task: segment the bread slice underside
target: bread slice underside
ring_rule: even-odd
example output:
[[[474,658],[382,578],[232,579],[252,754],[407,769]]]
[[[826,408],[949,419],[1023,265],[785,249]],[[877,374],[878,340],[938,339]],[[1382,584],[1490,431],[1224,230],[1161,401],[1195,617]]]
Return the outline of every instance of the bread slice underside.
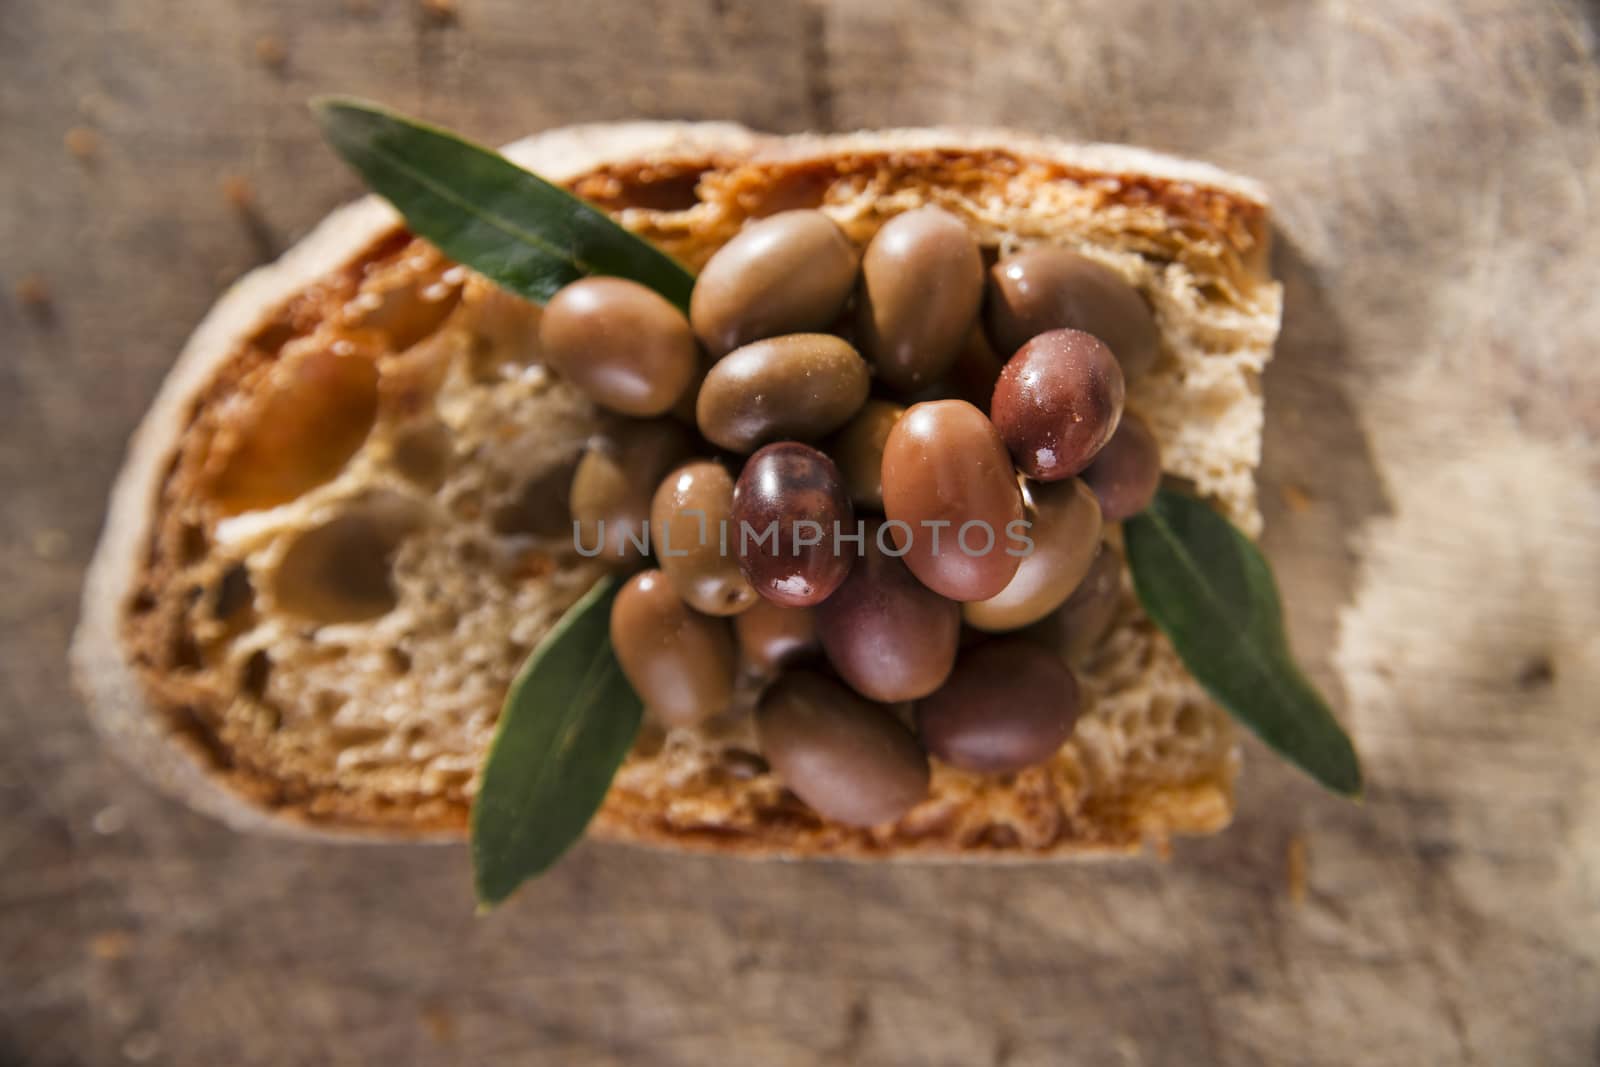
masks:
[[[97,723],[120,751],[164,787],[236,826],[344,838],[452,839],[461,836],[504,691],[519,663],[601,570],[575,554],[563,495],[577,457],[609,419],[540,363],[533,329],[539,313],[408,236],[389,207],[370,198],[339,211],[281,260],[236,284],[196,332],[134,439],[88,583],[73,662]],[[1267,202],[1256,185],[1205,166],[1120,147],[1068,145],[1005,132],[909,131],[775,138],[724,124],[638,123],[558,129],[509,146],[512,158],[609,210],[625,225],[697,269],[748,220],[798,206],[824,209],[862,246],[888,217],[931,203],[962,217],[993,256],[1042,242],[1071,247],[1112,267],[1149,299],[1163,338],[1159,364],[1130,388],[1128,407],[1147,420],[1163,447],[1163,467],[1253,535],[1260,528],[1254,485],[1263,416],[1259,379],[1277,333],[1281,291],[1267,274]],[[1235,731],[1139,609],[1127,583],[1115,626],[1077,665],[1087,708],[1071,739],[1048,764],[1010,776],[978,776],[935,764],[930,798],[894,824],[863,831],[826,823],[807,810],[759,760],[747,710],[686,730],[647,725],[591,829],[600,838],[750,855],[1020,859],[1130,851],[1174,835],[1213,832],[1229,822],[1237,763]]]

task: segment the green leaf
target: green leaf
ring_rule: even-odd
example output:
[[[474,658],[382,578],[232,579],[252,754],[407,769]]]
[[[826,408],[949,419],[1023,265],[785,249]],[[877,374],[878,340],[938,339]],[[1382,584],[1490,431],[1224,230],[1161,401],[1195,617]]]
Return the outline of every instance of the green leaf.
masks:
[[[576,841],[600,806],[618,767],[634,743],[642,718],[642,704],[621,672],[609,639],[609,615],[618,587],[615,578],[605,577],[566,613],[531,655],[510,688],[484,768],[471,819],[472,854],[478,900],[484,908],[501,902],[525,881],[545,871]]]
[[[341,98],[318,98],[311,106],[327,140],[375,192],[389,200],[403,215],[411,231],[433,243],[447,255],[515,293],[543,304],[567,283],[591,274],[614,275],[642,283],[686,311],[694,278],[681,264],[611,220],[605,213],[505,159],[496,152],[364,101]]]
[[[1125,543],[1135,587],[1147,614],[1170,639],[1187,668],[1223,707],[1266,743],[1332,791],[1358,797],[1363,782],[1356,752],[1329,708],[1295,664],[1284,632],[1277,590],[1269,566],[1255,545],[1209,506],[1188,496],[1163,489],[1149,509],[1124,524]]]

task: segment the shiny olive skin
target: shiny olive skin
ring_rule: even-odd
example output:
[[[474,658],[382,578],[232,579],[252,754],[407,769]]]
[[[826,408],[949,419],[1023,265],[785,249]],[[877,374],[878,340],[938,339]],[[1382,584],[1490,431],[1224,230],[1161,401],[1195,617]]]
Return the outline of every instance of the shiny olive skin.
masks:
[[[931,776],[927,757],[910,731],[885,707],[866,701],[837,682],[810,671],[790,671],[778,679],[763,696],[755,714],[761,754],[793,793],[825,819],[851,826],[872,826],[898,819],[927,796]]]
[[[1143,420],[1130,413],[1125,413],[1116,431],[1082,473],[1081,478],[1096,493],[1106,522],[1120,522],[1144,510],[1153,500],[1161,482],[1161,458],[1159,444]]]
[[[950,599],[960,601],[984,600],[1001,593],[1016,574],[1020,558],[1007,552],[1012,525],[1024,519],[1022,498],[1011,461],[996,429],[977,407],[960,400],[937,400],[914,405],[895,425],[886,443],[882,468],[884,511],[890,521],[909,525],[909,545],[904,528],[894,531],[906,564],[924,585]],[[962,529],[969,527],[963,551]],[[932,528],[929,523],[947,523],[944,527]]]
[[[645,570],[633,576],[619,592],[611,608],[610,637],[622,672],[650,711],[665,726],[691,726],[727,709],[732,700],[736,668],[736,654],[728,622],[696,613],[678,596],[665,574],[658,570]]]
[[[876,510],[882,508],[882,463],[883,451],[890,431],[907,409],[890,401],[870,400],[843,429],[829,441],[826,450],[838,466],[847,492],[856,508]]]
[[[1061,647],[1069,661],[1078,661],[1095,648],[1114,620],[1121,603],[1123,558],[1110,544],[1102,544],[1082,581],[1056,614],[1065,640]]]
[[[947,685],[915,706],[918,737],[933,756],[957,768],[980,773],[1011,773],[1049,761],[1069,738],[1081,710],[1077,680],[1057,655],[1020,639],[990,641],[963,653]]]
[[[1007,358],[1035,336],[1055,329],[1070,328],[1088,332],[1103,341],[1116,356],[1128,381],[1136,380],[1154,364],[1159,353],[1159,332],[1149,307],[1140,293],[1111,268],[1063,248],[1042,247],[1021,251],[996,263],[990,270],[984,317],[992,343]]]
[[[723,357],[711,369],[701,385],[696,407],[696,419],[703,437],[732,452],[747,453],[775,440],[816,440],[844,425],[865,404],[870,386],[868,366],[847,342],[827,334],[792,334],[751,343]]]
[[[955,663],[961,623],[961,606],[937,594],[918,581],[901,559],[885,553],[878,542],[879,523],[867,524],[864,551],[839,589],[815,609],[822,646],[832,666],[850,687],[867,698],[886,703],[912,700],[928,695],[944,683]]]
[[[742,664],[757,674],[770,675],[782,667],[806,658],[819,647],[814,609],[782,606],[757,596],[756,603],[733,619]]]
[[[1039,621],[1067,601],[1087,573],[1101,542],[1102,518],[1098,500],[1080,479],[1054,483],[1024,483],[1023,488],[1025,511],[1033,548],[1022,560],[1015,576],[1001,593],[989,599],[962,605],[963,620],[969,625],[988,632],[1015,630]]]
[[[1020,470],[1037,480],[1054,481],[1071,477],[1087,466],[1115,432],[1123,410],[1125,395],[1124,376],[1109,349],[1092,335],[1074,330],[1056,330],[1032,338],[1004,366],[995,387],[989,413]]]
[[[576,528],[577,543],[586,553],[600,547],[599,558],[622,562],[639,559],[650,540],[647,533],[653,496],[665,472],[689,456],[691,442],[688,430],[670,419],[650,420],[620,420],[612,430],[592,440],[573,473],[568,505]]]
[[[731,547],[737,534],[731,518],[735,481],[725,467],[711,460],[699,460],[677,467],[662,480],[653,498],[650,515],[652,549],[662,569],[680,596],[695,610],[714,616],[734,615],[751,606],[758,597],[742,574],[735,555],[723,551],[724,535]]]
[[[789,607],[809,607],[829,598],[845,579],[855,559],[851,544],[835,552],[834,529],[847,534],[855,533],[853,510],[834,462],[818,450],[796,442],[783,442],[763,447],[747,460],[734,489],[729,544],[746,579],[764,599]]]
[[[669,412],[694,380],[701,355],[687,318],[665,298],[639,283],[616,277],[595,276],[582,279],[562,288],[547,304],[539,323],[540,348],[547,362],[601,407],[632,417],[656,416]]]
[[[859,261],[857,251],[840,228],[822,212],[809,208],[778,213],[749,225],[711,257],[697,279],[691,296],[690,319],[702,344],[716,358],[753,341],[789,333],[823,330],[837,317],[855,286]]]
[[[984,292],[984,266],[977,242],[960,218],[930,205],[897,215],[882,226],[869,244],[863,257],[858,304],[858,331],[862,352],[876,368],[878,379],[896,391],[909,392],[926,387],[942,377],[955,361],[968,331],[975,323]]]

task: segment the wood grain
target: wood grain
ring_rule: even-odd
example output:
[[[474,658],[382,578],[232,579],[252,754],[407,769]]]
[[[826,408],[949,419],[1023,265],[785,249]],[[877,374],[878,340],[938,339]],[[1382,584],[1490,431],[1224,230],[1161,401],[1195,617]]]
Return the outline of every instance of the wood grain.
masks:
[[[1600,1056],[1600,637],[1600,384],[1592,349],[1600,330],[1600,81],[1593,5],[1512,0],[1423,3],[942,0],[804,3],[457,0],[452,17],[416,0],[10,2],[0,23],[0,647],[0,1064],[740,1063],[1027,1064],[1593,1064]],[[1267,375],[1266,542],[1288,599],[1293,638],[1352,726],[1373,783],[1362,808],[1329,799],[1251,745],[1237,826],[1222,838],[1181,844],[1170,862],[1006,869],[752,865],[586,846],[493,919],[474,920],[463,849],[337,849],[237,837],[154,796],[98,746],[67,686],[63,659],[78,584],[124,441],[189,329],[227,281],[281,248],[357,187],[318,142],[302,101],[317,91],[361,92],[495,141],[561,122],[633,116],[727,117],[772,130],[952,122],[1001,123],[1195,154],[1264,179],[1275,194],[1288,315],[1280,356]]]

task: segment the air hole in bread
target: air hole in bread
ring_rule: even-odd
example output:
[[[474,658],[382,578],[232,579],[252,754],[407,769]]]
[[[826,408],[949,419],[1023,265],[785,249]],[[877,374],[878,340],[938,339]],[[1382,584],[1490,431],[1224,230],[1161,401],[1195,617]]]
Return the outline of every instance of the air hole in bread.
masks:
[[[192,672],[200,670],[203,665],[203,658],[194,636],[185,628],[180,627],[172,636],[168,651],[168,668],[177,672]]]
[[[273,664],[270,655],[264,650],[257,650],[249,656],[244,665],[240,677],[240,688],[243,695],[258,702],[264,699]]]
[[[435,421],[426,421],[405,428],[398,433],[393,443],[390,463],[402,477],[424,489],[436,490],[443,484],[449,472],[453,457],[453,438],[447,426]]]
[[[531,477],[512,498],[497,506],[491,514],[490,523],[495,532],[503,536],[523,535],[549,538],[567,536],[571,531],[569,504],[571,483],[580,457],[576,454]]]
[[[373,353],[359,350],[348,341],[330,342],[313,338],[290,346],[272,372],[272,379],[248,419],[217,434],[214,453],[207,459],[203,485],[207,495],[224,513],[233,514],[281,505],[334,478],[365,441],[376,419],[378,407],[378,373]]]
[[[287,343],[295,338],[296,332],[293,324],[286,320],[276,319],[262,326],[251,338],[249,344],[254,348],[269,356],[276,356]]]
[[[768,188],[741,197],[741,204],[752,217],[763,217],[789,210],[821,207],[835,176],[824,170],[797,170],[777,178]]]
[[[210,546],[204,528],[194,523],[184,523],[181,528],[179,540],[179,550],[180,562],[186,566],[192,565],[204,559]]]
[[[1188,704],[1179,709],[1173,720],[1173,730],[1180,737],[1191,740],[1198,740],[1208,734],[1210,725],[1204,711],[1196,705]]]
[[[393,261],[372,266],[355,297],[340,310],[343,324],[351,328],[381,332],[388,340],[389,352],[404,352],[436,332],[460,301],[464,274],[430,247],[418,242],[410,253]]]
[[[254,593],[247,566],[242,563],[235,563],[226,570],[219,581],[212,602],[212,613],[214,618],[220,621],[227,621],[240,617],[253,605]]]
[[[325,720],[333,718],[348,700],[347,695],[330,690],[319,690],[313,695],[312,702],[314,714],[318,717]]]
[[[396,675],[403,676],[409,673],[413,664],[411,656],[403,649],[396,647],[389,647],[385,653],[386,661],[391,672]]]
[[[398,602],[391,575],[392,557],[406,536],[421,522],[409,502],[388,493],[361,501],[346,513],[298,535],[283,556],[272,578],[272,594],[277,607],[284,612],[324,623],[355,622],[379,617],[391,611]]]

